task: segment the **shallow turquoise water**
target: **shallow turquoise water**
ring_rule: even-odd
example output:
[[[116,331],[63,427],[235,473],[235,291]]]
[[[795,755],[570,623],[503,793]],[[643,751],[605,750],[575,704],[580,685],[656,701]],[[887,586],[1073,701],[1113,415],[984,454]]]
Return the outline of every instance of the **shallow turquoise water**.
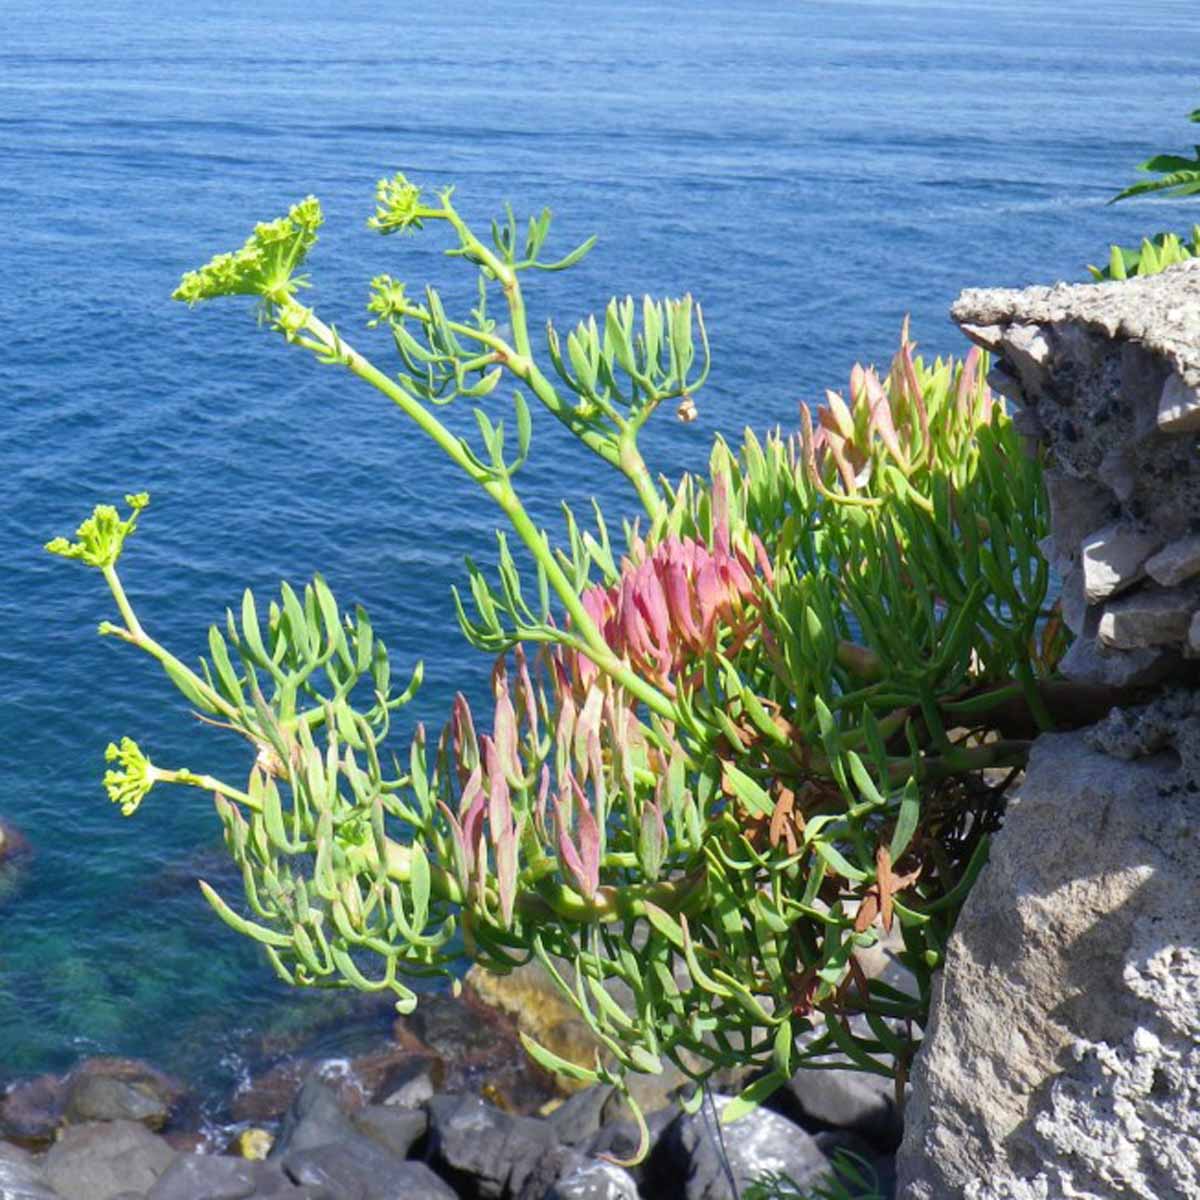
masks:
[[[1147,153],[1186,146],[1200,54],[1200,21],[1190,0],[1012,2],[979,19],[979,6],[931,3],[610,2],[605,4],[405,5],[403,17],[355,0],[328,17],[295,17],[295,6],[194,3],[165,19],[136,4],[8,1],[0,12],[0,208],[2,218],[0,532],[8,583],[0,594],[0,708],[5,755],[0,817],[25,831],[34,853],[0,884],[0,1077],[63,1068],[90,1051],[139,1054],[219,1089],[235,1075],[263,1027],[301,1023],[328,1001],[286,994],[254,951],[214,921],[193,884],[197,874],[230,887],[211,810],[192,794],[156,793],[134,821],[123,821],[99,789],[104,744],[131,733],[161,762],[235,771],[238,749],[200,731],[151,665],[93,635],[109,608],[96,576],[40,552],[46,538],[70,531],[95,503],[146,487],[155,501],[122,565],[144,619],[177,653],[199,653],[205,629],[248,583],[263,593],[322,569],[343,602],[367,605],[401,669],[424,654],[429,682],[413,712],[436,723],[456,687],[478,692],[487,670],[454,628],[448,593],[465,550],[486,559],[494,517],[373,393],[354,389],[262,333],[236,303],[189,313],[167,299],[179,275],[312,190],[329,214],[312,266],[318,310],[367,346],[385,347],[361,331],[366,280],[381,270],[467,297],[469,281],[439,256],[439,238],[382,241],[363,228],[376,178],[399,168],[428,183],[456,182],[463,211],[484,219],[510,198],[519,212],[553,206],[564,246],[598,232],[600,247],[574,272],[534,280],[534,313],[572,321],[618,292],[695,293],[705,305],[716,362],[693,426],[663,421],[648,439],[652,464],[671,473],[702,464],[712,434],[795,423],[797,404],[843,382],[853,359],[886,360],[905,311],[929,351],[961,348],[945,312],[961,287],[1078,278],[1109,242],[1195,221],[1195,205],[1104,205]],[[534,510],[552,517],[558,495],[599,495],[614,515],[628,500],[546,422],[539,422],[528,488]]]

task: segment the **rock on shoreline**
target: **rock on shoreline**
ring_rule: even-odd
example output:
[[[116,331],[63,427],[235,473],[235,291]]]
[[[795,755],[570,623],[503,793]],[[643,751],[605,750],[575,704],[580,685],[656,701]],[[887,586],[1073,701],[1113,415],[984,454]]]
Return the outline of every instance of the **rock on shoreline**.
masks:
[[[14,1085],[0,1100],[0,1194],[6,1200],[604,1200],[681,1197],[685,1200],[725,1200],[733,1195],[707,1115],[684,1115],[665,1088],[647,1116],[653,1144],[645,1163],[629,1170],[610,1161],[633,1152],[638,1131],[612,1088],[592,1086],[565,1099],[524,1055],[511,1022],[483,1023],[471,1003],[431,996],[426,1019],[399,1021],[392,1037],[353,1059],[297,1060],[260,1075],[265,1094],[243,1089],[226,1107],[275,1115],[260,1119],[274,1134],[241,1125],[225,1127],[219,1153],[196,1152],[214,1144],[187,1126],[199,1111],[179,1084],[144,1064],[122,1059],[89,1059],[66,1077],[46,1077]],[[845,1081],[832,1072],[805,1072],[778,1099],[779,1112],[763,1108],[723,1131],[724,1149],[739,1190],[764,1170],[784,1170],[802,1186],[812,1186],[829,1172],[835,1149],[850,1148],[874,1163],[886,1198],[899,1123],[879,1119],[887,1081]],[[258,1144],[259,1160],[229,1151]],[[713,1095],[717,1111],[729,1097]]]

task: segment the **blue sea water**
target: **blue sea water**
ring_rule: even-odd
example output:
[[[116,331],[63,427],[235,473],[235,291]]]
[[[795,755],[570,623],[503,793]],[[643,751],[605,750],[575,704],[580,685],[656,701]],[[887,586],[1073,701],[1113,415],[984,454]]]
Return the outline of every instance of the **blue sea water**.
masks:
[[[132,821],[108,804],[100,786],[105,743],[132,734],[158,762],[237,774],[240,750],[198,726],[150,662],[94,633],[112,607],[97,575],[42,553],[47,538],[70,533],[95,504],[146,488],[155,498],[121,566],[143,621],[184,658],[202,652],[206,627],[250,585],[263,595],[322,570],[344,604],[364,603],[401,669],[424,656],[428,684],[411,712],[437,724],[456,688],[478,694],[489,666],[457,634],[448,593],[466,551],[486,561],[496,516],[381,398],[256,328],[248,302],[187,309],[168,300],[178,276],[310,191],[323,200],[328,220],[311,263],[317,312],[385,361],[386,342],[363,328],[366,280],[382,271],[468,301],[471,283],[437,231],[385,242],[365,229],[376,178],[399,169],[428,184],[455,183],[462,212],[484,222],[509,199],[520,214],[552,206],[561,247],[598,233],[599,247],[574,271],[530,280],[532,311],[571,324],[616,293],[695,294],[705,307],[715,365],[692,426],[663,417],[646,438],[651,465],[670,474],[703,465],[712,435],[795,424],[798,404],[844,383],[852,362],[887,360],[906,312],[928,353],[964,348],[945,313],[962,287],[1081,279],[1110,243],[1200,220],[1200,206],[1166,202],[1105,206],[1147,154],[1187,146],[1186,113],[1200,104],[1200,21],[1193,0],[1014,0],[999,6],[932,2],[731,0],[374,4],[345,0],[318,13],[293,5],[195,0],[166,12],[127,0],[0,4],[0,410],[0,553],[1,820],[25,832],[32,854],[0,875],[0,1079],[63,1068],[89,1052],[138,1054],[220,1093],[270,1031],[302,1026],[328,999],[287,993],[254,950],[215,921],[194,885],[198,874],[236,893],[210,806],[200,793],[156,791]],[[598,496],[611,516],[631,509],[630,499],[547,419],[536,421],[534,466],[523,478],[531,508],[553,522],[558,498]]]

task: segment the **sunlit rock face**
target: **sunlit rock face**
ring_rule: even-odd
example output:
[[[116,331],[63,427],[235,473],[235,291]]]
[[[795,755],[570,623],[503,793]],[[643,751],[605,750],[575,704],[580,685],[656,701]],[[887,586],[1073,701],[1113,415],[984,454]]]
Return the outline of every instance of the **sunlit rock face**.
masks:
[[[1034,750],[1026,780],[958,923],[945,968],[936,982],[931,1026],[916,1065],[899,1170],[901,1200],[974,1200],[1200,1196],[1200,935],[1194,901],[1200,893],[1200,796],[1189,789],[1175,756],[1167,752],[1125,763],[1091,747],[1084,734],[1045,735]]]
[[[1038,738],[1023,782],[959,920],[936,984],[926,1041],[916,1061],[898,1169],[899,1200],[1032,1200],[1200,1197],[1200,689],[1200,452],[1200,260],[1155,276],[1112,284],[965,292],[952,311],[967,335],[996,354],[995,383],[1019,406],[1021,429],[1046,448],[1051,534],[1043,548],[1062,578],[1062,617],[1077,636],[1061,671],[1078,682],[1139,691],[1093,729]]]
[[[1192,638],[1192,617],[1200,607],[1200,340],[1200,260],[1191,260],[1157,275],[1126,281],[1022,290],[985,289],[965,291],[951,311],[967,335],[996,354],[994,381],[1020,411],[1021,426],[1048,449],[1047,480],[1053,530],[1045,549],[1062,577],[1064,618],[1078,637],[1062,669],[1070,678],[1099,683],[1147,682],[1172,672],[1182,659],[1200,655],[1200,641]]]

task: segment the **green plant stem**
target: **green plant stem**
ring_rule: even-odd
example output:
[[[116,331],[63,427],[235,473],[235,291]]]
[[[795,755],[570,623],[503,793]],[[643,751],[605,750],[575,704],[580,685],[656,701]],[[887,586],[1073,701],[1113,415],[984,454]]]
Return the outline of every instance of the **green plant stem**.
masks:
[[[460,442],[426,408],[310,312],[304,312],[303,325],[320,340],[322,353],[336,356],[353,373],[387,396],[501,507],[516,532],[546,574],[548,580],[570,616],[574,628],[586,645],[586,654],[597,667],[661,717],[677,723],[679,714],[670,699],[636,674],[613,653],[546,544],[545,537],[531,520],[510,481],[476,467]]]
[[[182,674],[187,677],[193,686],[218,711],[231,720],[235,719],[241,714],[200,677],[147,633],[138,620],[124,590],[114,564],[102,567],[102,573],[113,596],[126,627],[109,626],[102,630],[121,638],[148,653],[159,662],[170,675]]]
[[[261,813],[262,809],[261,803],[248,793],[230,786],[210,775],[198,775],[186,769],[169,770],[153,766],[152,771],[155,783],[171,783],[196,787],[208,791],[218,793],[228,799],[242,805],[257,813]]]
[[[484,246],[447,201],[444,208],[445,218],[454,228],[467,255],[482,265],[501,284],[509,314],[515,348],[519,359],[510,359],[507,364],[553,415],[605,461],[616,467],[631,481],[648,516],[655,517],[663,507],[663,501],[636,443],[638,425],[626,422],[614,413],[619,431],[619,439],[615,447],[611,439],[584,425],[558,394],[557,390],[534,362],[525,304],[516,269]]]

